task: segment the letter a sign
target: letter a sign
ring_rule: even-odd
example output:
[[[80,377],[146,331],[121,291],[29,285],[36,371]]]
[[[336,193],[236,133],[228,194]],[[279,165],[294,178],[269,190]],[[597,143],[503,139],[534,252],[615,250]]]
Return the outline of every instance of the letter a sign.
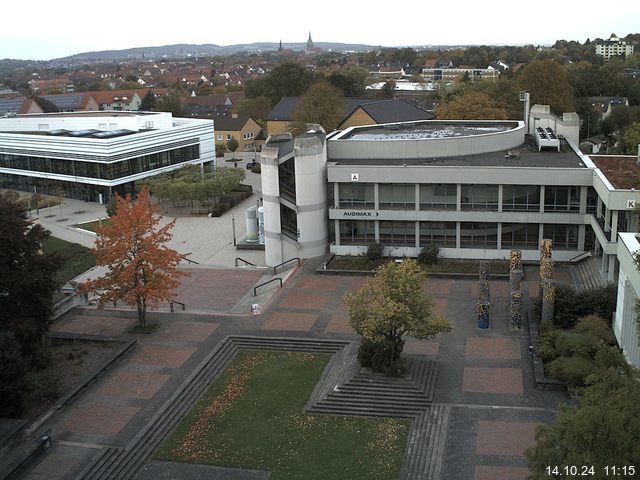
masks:
[[[352,182],[359,181],[359,174],[357,173],[352,173],[351,176],[351,180]]]

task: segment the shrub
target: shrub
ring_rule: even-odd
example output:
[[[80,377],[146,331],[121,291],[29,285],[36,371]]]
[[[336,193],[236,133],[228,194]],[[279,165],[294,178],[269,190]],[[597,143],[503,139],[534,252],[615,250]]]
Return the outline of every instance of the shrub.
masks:
[[[578,333],[589,333],[609,344],[614,344],[614,336],[606,320],[594,314],[579,318],[572,330]]]
[[[555,358],[556,356],[555,342],[559,332],[558,330],[551,328],[546,330],[543,332],[541,331],[537,344],[535,346],[535,351],[538,356],[544,361],[549,361]]]
[[[557,285],[555,295],[553,324],[559,328],[571,328],[575,323],[578,316],[576,312],[577,302],[577,295],[575,290],[573,287],[565,285]]]
[[[251,171],[254,173],[260,174],[261,172],[261,165],[262,164],[258,163],[257,164],[252,167],[251,166]]]
[[[592,360],[580,355],[576,355],[568,357],[560,357],[548,364],[548,372],[549,376],[563,382],[572,387],[582,386],[586,377],[593,373],[594,369],[594,364]]]
[[[560,331],[555,340],[555,348],[556,356],[560,356],[581,355],[592,358],[601,346],[602,342],[600,339],[589,333],[577,333],[569,331]]]
[[[611,326],[613,313],[616,309],[617,295],[617,288],[615,284],[608,284],[598,288],[583,291],[577,294],[576,303],[575,305],[577,317],[582,317],[591,314],[595,314],[602,318]]]
[[[628,374],[631,370],[631,367],[626,360],[621,350],[616,346],[604,346],[595,354],[595,363],[597,368],[604,369],[614,369],[622,373]]]
[[[383,257],[384,250],[384,246],[380,243],[376,242],[373,242],[368,245],[366,256],[370,262],[375,262],[381,260]]]
[[[50,370],[45,370],[41,371],[33,371],[28,373],[26,377],[26,390],[28,390],[33,398],[40,400],[54,399],[58,397],[60,393],[60,379],[56,373]]]
[[[396,343],[389,341],[373,342],[367,339],[363,339],[358,352],[358,359],[361,366],[368,368],[376,372],[381,372],[391,376],[400,376],[404,371],[404,365],[399,357],[404,346],[404,340],[400,340],[400,342]],[[396,359],[390,362],[390,358]]]
[[[422,248],[417,258],[417,263],[424,265],[433,265],[438,263],[438,258],[439,248],[434,243],[430,243]]]
[[[221,216],[221,215],[232,207],[229,203],[222,203],[218,202],[214,207],[213,206],[211,212],[212,216],[217,217]]]

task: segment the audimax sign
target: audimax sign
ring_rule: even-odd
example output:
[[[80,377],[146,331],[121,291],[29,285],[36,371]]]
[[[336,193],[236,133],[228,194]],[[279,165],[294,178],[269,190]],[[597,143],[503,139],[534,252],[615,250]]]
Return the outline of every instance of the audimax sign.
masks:
[[[378,212],[372,211],[353,210],[349,211],[344,211],[343,213],[343,217],[362,217],[371,218],[376,217],[380,214]]]

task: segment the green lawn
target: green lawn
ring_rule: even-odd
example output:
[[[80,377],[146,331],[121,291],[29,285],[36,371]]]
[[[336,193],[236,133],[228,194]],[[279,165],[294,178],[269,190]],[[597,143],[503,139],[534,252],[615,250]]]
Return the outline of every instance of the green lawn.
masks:
[[[74,225],[75,227],[90,231],[95,233],[100,225],[103,224],[108,224],[109,220],[106,219],[101,221],[98,220]]]
[[[62,264],[56,275],[56,280],[62,285],[72,279],[89,269],[95,266],[95,258],[91,253],[89,249],[78,244],[65,241],[54,237],[50,237],[42,243],[43,252],[46,254],[56,253],[62,257]]]
[[[271,480],[298,479],[308,480],[397,479],[401,467],[409,424],[408,420],[329,416],[312,416],[304,413],[303,408],[329,359],[329,355],[285,352],[241,351],[193,409],[182,421],[155,455],[156,459],[271,471]]]

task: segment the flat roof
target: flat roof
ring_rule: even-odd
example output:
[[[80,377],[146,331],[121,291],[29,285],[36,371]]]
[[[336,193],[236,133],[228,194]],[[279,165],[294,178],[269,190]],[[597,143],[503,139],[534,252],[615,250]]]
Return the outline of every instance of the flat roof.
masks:
[[[385,165],[392,166],[396,165],[425,166],[479,166],[517,167],[560,168],[587,168],[582,159],[565,141],[561,139],[561,151],[551,150],[538,151],[532,136],[526,134],[524,143],[518,147],[506,150],[470,155],[434,158],[376,159],[359,158],[355,159],[332,158],[330,149],[328,162],[338,165]]]
[[[342,136],[338,140],[343,139],[367,141],[384,140],[408,140],[464,137],[504,132],[514,129],[518,126],[518,122],[507,122],[495,123],[431,121],[427,123],[400,123],[385,125],[378,125],[370,127],[358,127]]]
[[[40,118],[63,117],[72,117],[76,116],[91,117],[130,117],[152,115],[157,115],[161,112],[131,111],[119,111],[106,110],[102,111],[87,111],[65,112],[24,114],[14,118],[18,118],[22,117],[29,118]]]
[[[602,172],[614,188],[619,189],[640,189],[640,167],[637,156],[594,155],[588,156]]]

